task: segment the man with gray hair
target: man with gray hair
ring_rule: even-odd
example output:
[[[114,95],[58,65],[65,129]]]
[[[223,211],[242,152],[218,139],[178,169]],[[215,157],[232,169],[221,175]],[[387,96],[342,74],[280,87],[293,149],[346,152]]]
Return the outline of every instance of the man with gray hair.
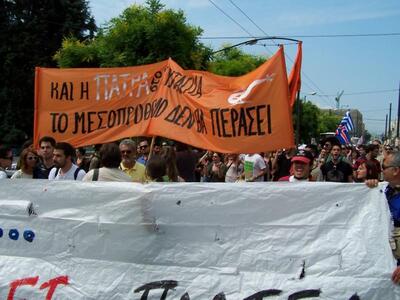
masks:
[[[121,154],[122,160],[120,164],[120,169],[133,179],[133,181],[143,183],[146,181],[145,170],[145,166],[139,163],[136,163],[137,153],[137,149],[136,144],[133,140],[129,139],[125,139],[120,142],[119,147]]]
[[[385,192],[393,222],[393,227],[392,238],[390,242],[392,250],[394,256],[397,260],[397,267],[392,275],[392,281],[395,283],[400,284],[400,152],[396,151],[398,152],[393,152],[387,155],[384,160],[382,165],[382,169],[384,180],[388,182],[388,186],[386,187]],[[375,187],[379,184],[377,179],[372,179],[366,181],[367,186],[371,187]]]

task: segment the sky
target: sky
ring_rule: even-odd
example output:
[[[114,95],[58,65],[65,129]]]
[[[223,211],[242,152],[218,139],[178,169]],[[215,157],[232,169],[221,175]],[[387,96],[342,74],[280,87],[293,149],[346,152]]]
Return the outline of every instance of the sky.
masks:
[[[400,0],[282,0],[278,1],[264,0],[161,0],[167,8],[183,10],[189,24],[203,28],[203,33],[200,41],[218,51],[225,43],[236,44],[256,37],[273,36],[289,36],[303,41],[302,86],[301,95],[321,108],[336,108],[335,96],[343,90],[344,92],[340,99],[340,108],[358,109],[362,113],[367,130],[373,134],[382,134],[385,130],[385,119],[389,112],[390,103],[392,103],[392,120],[397,119],[400,78]],[[124,9],[133,4],[142,4],[146,1],[120,0],[89,0],[89,6],[98,26],[103,25],[113,17],[120,15]],[[240,47],[245,53],[270,56],[277,51],[277,47],[273,42],[266,40],[255,45]],[[296,45],[288,44],[285,48],[287,64],[289,69],[296,55]],[[345,37],[306,37],[323,35],[368,35]],[[394,34],[395,35],[371,36],[371,34]],[[242,37],[234,39],[230,37]]]

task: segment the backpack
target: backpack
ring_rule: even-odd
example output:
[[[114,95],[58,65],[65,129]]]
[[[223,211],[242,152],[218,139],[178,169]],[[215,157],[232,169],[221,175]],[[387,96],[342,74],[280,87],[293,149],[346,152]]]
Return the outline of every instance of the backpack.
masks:
[[[99,170],[100,169],[97,168],[93,169],[93,172],[92,181],[98,181],[99,174]]]
[[[83,169],[79,167],[75,170],[74,175],[74,180],[76,180],[80,170],[84,170]],[[60,168],[57,167],[56,170],[55,174],[55,178],[56,178],[59,172]]]

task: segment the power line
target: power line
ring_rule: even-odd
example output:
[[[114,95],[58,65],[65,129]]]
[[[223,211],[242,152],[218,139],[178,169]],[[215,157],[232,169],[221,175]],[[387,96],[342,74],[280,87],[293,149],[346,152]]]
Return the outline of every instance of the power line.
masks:
[[[386,122],[386,120],[380,119],[375,119],[365,118],[362,120],[370,121],[385,122]]]
[[[329,34],[307,35],[280,35],[282,34],[276,35],[281,37],[290,38],[340,38],[345,37],[343,38],[350,37],[377,37],[396,36],[400,36],[400,33],[396,32],[392,32],[394,33],[376,33],[354,34]],[[207,37],[200,37],[200,39],[209,39],[211,40],[216,39],[214,40],[223,39],[245,39],[249,37],[245,36],[223,36],[209,37],[205,36]],[[262,38],[260,37],[254,37],[257,38]]]
[[[271,37],[259,26],[238,6],[232,1],[234,0],[229,0],[230,3],[236,8],[253,24],[264,34],[268,37]],[[314,85],[314,90],[316,88],[321,94],[325,94],[324,93],[315,83],[303,70],[302,73],[303,74],[305,78],[307,78],[309,82],[311,82],[312,85]],[[327,96],[324,100],[328,105],[329,106],[331,106],[330,100]],[[291,58],[285,53],[285,57],[293,63],[294,63],[293,59]],[[310,89],[310,87],[305,81],[304,84],[308,86]],[[265,47],[265,49],[269,50]],[[209,0],[209,1],[213,2],[210,0]]]
[[[248,31],[239,23],[223,10],[211,0],[208,1],[221,12],[232,21],[237,25],[245,32],[249,35],[249,36],[254,38],[254,35],[253,35]]]
[[[396,89],[390,89],[386,90],[379,90],[367,91],[355,92],[347,93],[343,93],[343,95],[354,95],[371,94],[375,94],[384,93],[395,92],[399,91]],[[316,96],[323,97],[327,96],[328,97],[334,97],[337,95],[331,94],[323,94],[325,95],[316,94]]]
[[[228,0],[231,4],[241,12],[249,21],[263,33],[268,37],[270,36],[259,26],[254,22],[252,18],[251,18],[237,5],[232,1],[234,0]],[[276,43],[275,45],[277,45]]]

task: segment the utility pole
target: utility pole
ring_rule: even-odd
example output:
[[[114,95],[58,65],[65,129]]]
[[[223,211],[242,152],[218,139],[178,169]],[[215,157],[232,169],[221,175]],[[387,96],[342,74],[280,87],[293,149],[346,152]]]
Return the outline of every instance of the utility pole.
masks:
[[[390,103],[389,110],[389,116],[388,127],[389,125],[388,130],[388,138],[391,139],[391,115],[392,107],[392,103]]]
[[[397,130],[396,137],[399,138],[399,133],[400,117],[400,83],[399,85],[399,90],[398,105],[397,121]]]
[[[388,114],[386,114],[385,127],[384,141],[385,140],[387,140],[387,135],[388,121]]]

